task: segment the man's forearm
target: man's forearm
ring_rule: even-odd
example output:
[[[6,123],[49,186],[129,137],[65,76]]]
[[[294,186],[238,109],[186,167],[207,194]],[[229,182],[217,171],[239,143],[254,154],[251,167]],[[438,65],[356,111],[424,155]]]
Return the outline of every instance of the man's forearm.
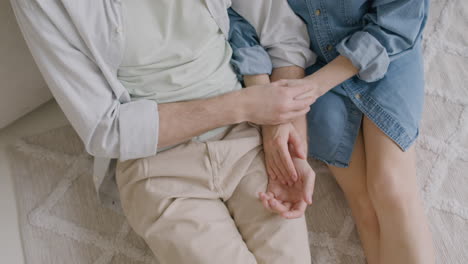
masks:
[[[158,147],[165,147],[183,142],[210,130],[227,125],[248,121],[259,124],[279,124],[289,122],[306,113],[308,107],[312,100],[307,98],[300,100],[294,99],[308,91],[308,86],[298,87],[290,87],[284,84],[280,85],[269,85],[269,79],[267,75],[259,75],[252,78],[249,76],[247,82],[258,83],[253,87],[244,89],[211,98],[184,102],[161,104],[159,106],[159,130]]]
[[[242,104],[241,91],[238,91],[211,98],[177,103],[159,104],[159,111],[160,120],[159,125],[159,135],[158,148],[167,147],[187,140],[206,132],[216,128],[245,121],[247,113],[243,113]],[[270,83],[268,74],[263,75],[245,76],[244,80],[247,86],[250,86]]]
[[[158,106],[159,116],[159,134],[158,147],[161,148],[173,145],[190,139],[201,134],[216,128],[228,125],[242,122],[245,118],[240,107],[241,95],[239,91],[211,98],[184,102],[161,104]]]

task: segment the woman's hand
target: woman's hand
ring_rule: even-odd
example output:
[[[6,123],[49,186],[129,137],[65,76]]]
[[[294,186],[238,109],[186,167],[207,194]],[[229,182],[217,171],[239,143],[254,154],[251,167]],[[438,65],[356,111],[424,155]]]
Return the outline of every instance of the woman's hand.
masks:
[[[299,179],[291,156],[294,156],[303,159],[307,159],[306,148],[306,142],[299,134],[293,124],[289,123],[271,126],[267,125],[262,127],[262,132],[266,166],[269,177],[273,180],[278,180],[280,183],[291,186]]]
[[[260,198],[265,208],[280,215],[285,218],[290,219],[302,217],[308,205],[312,204],[312,198],[315,182],[315,173],[306,160],[298,158],[293,158],[294,165],[298,174],[299,178],[291,187],[283,184],[277,180],[269,179],[269,181],[266,193],[259,193]]]
[[[294,83],[294,86],[289,86],[286,79],[266,85],[259,85],[248,87],[240,91],[241,97],[239,102],[240,102],[243,114],[245,120],[260,125],[273,125],[286,123],[306,114],[310,109],[310,105],[316,100],[312,97],[302,96],[299,100],[297,97],[310,92],[310,87],[299,83]]]
[[[323,87],[321,87],[312,79],[308,79],[309,77],[302,79],[296,79],[284,80],[285,85],[292,88],[299,87],[307,87],[307,92],[300,95],[296,97],[296,100],[299,100],[307,98],[311,100],[313,104],[320,96],[321,96],[327,92],[328,90]]]

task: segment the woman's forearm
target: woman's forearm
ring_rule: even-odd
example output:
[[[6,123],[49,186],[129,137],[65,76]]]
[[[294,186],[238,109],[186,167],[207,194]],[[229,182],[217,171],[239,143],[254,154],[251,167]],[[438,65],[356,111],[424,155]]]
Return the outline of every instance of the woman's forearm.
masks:
[[[324,94],[333,88],[359,73],[359,69],[354,66],[349,59],[345,57],[340,55],[335,59],[322,68],[318,71],[311,75],[305,78],[305,80],[311,81],[314,87],[316,87],[319,91],[320,95]]]
[[[268,74],[260,74],[258,75],[247,75],[243,76],[244,80],[244,83],[246,87],[257,85],[267,84],[270,83],[270,78]]]

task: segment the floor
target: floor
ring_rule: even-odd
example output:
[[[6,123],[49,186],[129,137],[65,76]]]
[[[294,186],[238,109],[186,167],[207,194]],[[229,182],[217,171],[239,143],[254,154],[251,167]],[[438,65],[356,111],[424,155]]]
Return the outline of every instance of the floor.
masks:
[[[64,115],[55,102],[56,101],[50,101],[31,113],[18,120],[9,126],[0,131],[0,212],[2,212],[0,218],[0,253],[1,263],[16,264],[25,264],[24,260],[17,221],[17,213],[12,180],[6,158],[5,147],[16,139],[21,137],[38,133],[62,126],[68,123]]]

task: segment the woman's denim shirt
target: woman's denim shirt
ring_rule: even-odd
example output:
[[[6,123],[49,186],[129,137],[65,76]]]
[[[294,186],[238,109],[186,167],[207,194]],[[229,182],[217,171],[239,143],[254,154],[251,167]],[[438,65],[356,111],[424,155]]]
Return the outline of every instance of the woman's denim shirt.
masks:
[[[269,55],[264,48],[260,45],[260,41],[253,26],[231,8],[229,8],[228,12],[230,23],[230,30],[228,39],[233,50],[233,53],[231,63],[237,74],[239,79],[242,80],[242,76],[247,75],[266,74],[271,75],[273,67]]]
[[[307,25],[311,41],[311,48],[318,56],[319,61],[325,64],[336,58],[340,54],[346,56],[354,65],[360,69],[358,77],[365,82],[373,82],[381,79],[385,76],[390,62],[409,51],[413,48],[420,38],[427,19],[429,0],[378,0],[374,1],[360,0],[288,0],[289,4],[298,16],[302,18]],[[271,64],[266,59],[263,52],[258,48],[259,44],[254,30],[232,12],[230,14],[231,24],[231,30],[234,34],[243,33],[243,39],[239,35],[230,41],[237,56],[233,56],[233,63],[241,74],[254,74],[271,73]],[[243,51],[247,47],[253,47],[249,52]],[[257,59],[252,59],[253,55],[257,55]]]
[[[306,23],[310,38],[310,48],[317,56],[316,63],[306,69],[307,75],[313,74],[341,54],[350,59],[359,70],[358,75],[333,88],[330,95],[323,96],[313,105],[308,117],[310,145],[308,154],[335,166],[344,167],[348,166],[354,143],[360,127],[363,113],[371,120],[404,151],[410,147],[418,135],[424,97],[424,74],[421,43],[422,33],[427,20],[429,5],[429,0],[289,0],[289,4],[297,15]],[[244,66],[250,74],[270,73],[263,68],[270,66],[267,62],[260,67],[250,65]],[[243,30],[244,36],[250,46],[255,46],[252,30]],[[344,98],[344,104],[333,104],[332,96]],[[235,51],[242,42],[238,40],[232,41]],[[265,57],[258,55],[262,58],[254,62],[263,61]],[[232,25],[231,31],[240,26]],[[240,59],[234,58],[234,63]]]

